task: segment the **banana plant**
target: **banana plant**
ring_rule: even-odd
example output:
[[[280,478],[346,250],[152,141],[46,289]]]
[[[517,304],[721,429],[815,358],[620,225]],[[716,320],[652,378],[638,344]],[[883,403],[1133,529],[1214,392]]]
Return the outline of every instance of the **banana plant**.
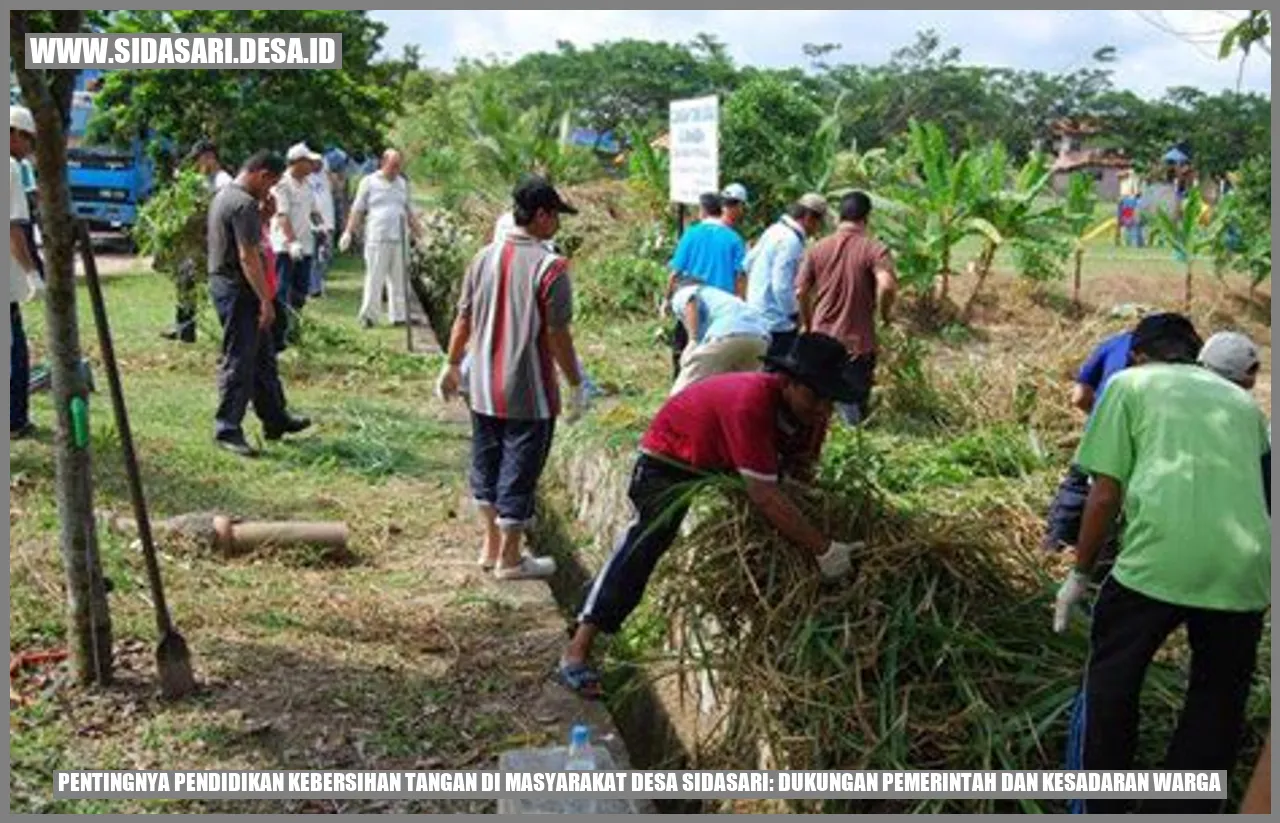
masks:
[[[1162,208],[1155,214],[1153,224],[1153,237],[1169,244],[1178,260],[1184,263],[1184,290],[1183,309],[1189,310],[1192,298],[1195,259],[1199,256],[1212,251],[1214,240],[1213,231],[1205,222],[1207,208],[1199,187],[1191,187],[1185,196],[1179,210],[1174,215]]]
[[[1225,196],[1220,202],[1209,223],[1209,233],[1212,237],[1215,272],[1221,277],[1227,269],[1245,274],[1250,278],[1249,299],[1254,300],[1257,287],[1271,276],[1271,237],[1269,216],[1261,209],[1250,205],[1233,192]]]
[[[666,210],[668,201],[669,173],[669,154],[652,148],[650,137],[641,130],[632,128],[627,134],[629,151],[628,162],[628,184],[649,212],[651,217],[658,217]]]
[[[951,257],[954,246],[975,229],[967,222],[971,214],[974,180],[974,157],[967,149],[953,157],[945,133],[934,123],[921,124],[913,119],[909,125],[908,149],[915,167],[914,179],[907,184],[904,198],[925,219],[916,227],[928,238],[923,246],[935,254],[941,283],[940,299],[948,298],[951,272]]]
[[[1045,206],[1042,197],[1049,185],[1052,173],[1046,156],[1038,153],[1032,155],[1020,169],[1009,187],[1010,160],[1002,143],[995,141],[976,155],[970,212],[961,222],[961,229],[983,238],[983,247],[977,262],[975,285],[962,311],[962,318],[967,319],[991,272],[995,254],[1003,246],[1011,246],[1018,255],[1024,274],[1035,278],[1055,273],[1054,260],[1062,246],[1061,235],[1064,211],[1056,205]]]
[[[1078,307],[1080,299],[1082,272],[1082,263],[1085,250],[1085,244],[1093,229],[1092,224],[1098,200],[1094,188],[1094,180],[1089,176],[1078,171],[1069,176],[1065,196],[1064,222],[1072,238],[1073,271],[1072,288],[1072,304]]]

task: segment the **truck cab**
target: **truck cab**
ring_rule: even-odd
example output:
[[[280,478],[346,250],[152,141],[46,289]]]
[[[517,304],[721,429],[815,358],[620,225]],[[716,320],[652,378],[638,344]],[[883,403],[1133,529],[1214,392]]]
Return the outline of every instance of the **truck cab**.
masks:
[[[95,93],[91,86],[74,91],[68,135],[68,182],[75,216],[89,222],[91,228],[100,231],[128,231],[136,222],[139,208],[152,193],[154,182],[154,164],[146,153],[144,141],[139,135],[125,145],[90,145],[85,140],[87,127],[93,111]]]

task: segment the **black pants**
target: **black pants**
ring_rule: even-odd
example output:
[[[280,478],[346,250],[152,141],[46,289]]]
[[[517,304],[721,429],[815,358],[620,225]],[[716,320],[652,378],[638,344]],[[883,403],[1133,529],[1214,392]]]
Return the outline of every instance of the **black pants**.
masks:
[[[215,416],[215,436],[242,434],[241,424],[250,401],[265,431],[282,431],[287,423],[286,402],[277,367],[277,354],[272,331],[259,329],[259,300],[248,284],[221,277],[210,277],[210,291],[218,318],[223,327],[222,355],[218,371],[219,402]]]
[[[1091,482],[1089,475],[1073,463],[1069,468],[1059,485],[1048,512],[1045,537],[1042,542],[1042,549],[1055,553],[1077,545],[1086,501],[1090,490]],[[1104,579],[1114,563],[1119,548],[1120,524],[1118,520],[1113,526],[1095,564],[1093,579],[1098,582]]]
[[[683,353],[689,343],[689,339],[687,330],[682,322],[678,318],[674,324],[671,341],[672,351],[673,381],[678,378],[681,370],[681,361]]]
[[[283,302],[295,311],[301,311],[305,305],[311,290],[311,270],[313,259],[310,255],[294,260],[286,251],[276,253],[276,269],[279,285],[278,293]]]
[[[174,331],[179,339],[184,342],[196,342],[196,332],[198,269],[199,261],[188,258],[179,263],[175,286],[176,293],[175,308],[175,322]]]
[[[10,350],[11,356],[10,389],[10,430],[15,433],[30,424],[29,410],[30,404],[30,354],[19,303],[10,302],[11,330]]]
[[[1182,607],[1149,598],[1108,578],[1103,584],[1092,616],[1091,647],[1083,690],[1074,708],[1067,760],[1068,768],[1091,770],[1132,770],[1139,730],[1139,698],[1146,670],[1167,636],[1185,622],[1192,651],[1188,689],[1177,727],[1160,768],[1172,770],[1231,770],[1237,758],[1246,706],[1265,612],[1230,612]],[[1142,812],[1215,813],[1221,810],[1222,800],[1169,799],[1143,802]],[[1092,813],[1125,812],[1129,806],[1126,800],[1084,800],[1081,810]]]
[[[783,357],[790,353],[790,352],[799,333],[795,330],[783,332],[772,332],[771,335],[770,345],[767,352],[767,356],[772,357]]]
[[[555,419],[537,420],[517,420],[500,418],[472,412],[472,435],[470,480],[474,499],[477,504],[494,510],[499,527],[513,530],[524,529],[533,518],[536,500],[536,487],[545,466],[554,435]]]
[[[592,624],[607,634],[616,633],[639,603],[658,561],[672,545],[689,508],[693,486],[700,475],[641,454],[633,468],[628,493],[634,516],[592,584],[579,615],[579,622]]]

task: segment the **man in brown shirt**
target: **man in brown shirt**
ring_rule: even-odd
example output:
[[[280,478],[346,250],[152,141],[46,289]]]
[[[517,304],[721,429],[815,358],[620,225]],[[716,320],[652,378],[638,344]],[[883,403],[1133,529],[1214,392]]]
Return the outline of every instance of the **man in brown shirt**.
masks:
[[[897,279],[889,250],[867,232],[867,224],[872,205],[867,193],[855,191],[843,197],[840,207],[840,224],[834,234],[815,243],[803,260],[796,280],[796,291],[803,332],[820,332],[836,338],[844,344],[852,359],[851,368],[861,371],[859,383],[866,386],[868,395],[857,402],[836,405],[841,418],[850,425],[857,425],[864,417],[876,361],[875,312],[878,304],[883,321],[890,322],[897,286]]]

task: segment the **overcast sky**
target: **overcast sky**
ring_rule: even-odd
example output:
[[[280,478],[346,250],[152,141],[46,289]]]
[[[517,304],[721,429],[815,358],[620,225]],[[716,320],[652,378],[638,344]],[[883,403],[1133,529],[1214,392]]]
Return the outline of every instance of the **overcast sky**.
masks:
[[[843,45],[833,61],[880,64],[894,49],[912,42],[916,31],[934,27],[946,44],[961,47],[965,62],[1056,72],[1087,65],[1094,50],[1105,45],[1117,46],[1120,60],[1113,64],[1116,84],[1149,96],[1159,96],[1168,86],[1189,85],[1212,91],[1236,88],[1238,60],[1217,61],[1217,43],[1224,29],[1244,12],[1200,11],[848,11],[604,10],[372,11],[372,15],[390,26],[383,46],[397,55],[405,44],[418,44],[428,65],[447,68],[459,57],[518,56],[531,51],[550,50],[560,38],[581,45],[627,37],[686,42],[699,32],[713,33],[727,44],[736,62],[778,67],[803,64],[802,44],[835,42]],[[1246,63],[1242,88],[1270,95],[1270,59],[1257,49]]]

